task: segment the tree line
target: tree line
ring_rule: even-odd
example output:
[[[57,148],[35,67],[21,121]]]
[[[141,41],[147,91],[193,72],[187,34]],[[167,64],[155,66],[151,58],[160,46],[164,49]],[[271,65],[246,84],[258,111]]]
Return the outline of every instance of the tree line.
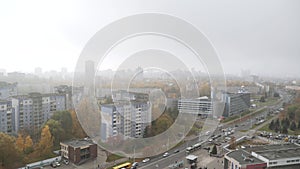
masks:
[[[269,129],[274,131],[277,133],[288,134],[288,129],[292,131],[295,131],[300,130],[300,102],[298,101],[295,102],[295,103],[287,107],[287,112],[283,113],[284,117],[280,118],[275,119],[277,120],[272,120],[270,124],[269,125]]]

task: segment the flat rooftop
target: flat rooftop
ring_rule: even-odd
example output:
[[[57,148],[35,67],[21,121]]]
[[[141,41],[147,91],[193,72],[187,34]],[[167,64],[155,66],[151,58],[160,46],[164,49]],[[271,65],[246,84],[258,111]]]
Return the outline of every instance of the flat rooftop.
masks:
[[[72,140],[63,142],[62,143],[75,148],[87,146],[94,145],[94,143],[90,140]]]
[[[244,149],[239,149],[241,150],[238,150],[231,152],[226,155],[227,156],[236,160],[242,165],[247,164],[258,164],[265,163],[265,162],[253,156],[249,153],[248,152],[243,150]]]
[[[283,159],[285,158],[300,157],[300,146],[296,144],[275,144],[271,145],[258,146],[248,147],[244,149],[249,152],[249,153],[254,152],[270,160]]]

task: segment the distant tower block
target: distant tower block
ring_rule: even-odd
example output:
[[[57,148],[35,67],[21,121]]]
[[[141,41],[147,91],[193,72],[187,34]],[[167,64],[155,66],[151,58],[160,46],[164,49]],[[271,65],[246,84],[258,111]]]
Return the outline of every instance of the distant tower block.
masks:
[[[94,91],[94,80],[95,72],[94,61],[88,60],[85,63],[85,79],[84,77],[85,81],[85,94],[88,95],[93,95]]]

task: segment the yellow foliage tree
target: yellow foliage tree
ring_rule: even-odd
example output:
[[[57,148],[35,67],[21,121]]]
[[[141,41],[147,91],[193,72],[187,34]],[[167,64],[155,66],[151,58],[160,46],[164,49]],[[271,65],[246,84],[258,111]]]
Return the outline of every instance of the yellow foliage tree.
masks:
[[[17,165],[20,165],[20,154],[16,147],[15,140],[16,142],[15,137],[11,136],[8,135],[1,132],[0,133],[0,168],[18,168]]]
[[[42,129],[40,141],[39,140],[38,146],[37,148],[40,156],[43,157],[48,157],[52,155],[53,141],[54,140],[50,132],[49,126],[47,125],[45,125],[43,129]]]
[[[20,134],[19,133],[15,143],[16,144],[16,148],[19,152],[23,152],[25,147],[24,143],[24,139],[22,135]]]
[[[25,139],[24,149],[25,153],[29,153],[33,151],[33,142],[30,136],[28,135]]]
[[[85,132],[82,128],[77,118],[76,112],[73,110],[71,111],[70,112],[72,119],[72,135],[77,138],[83,138],[87,136]]]

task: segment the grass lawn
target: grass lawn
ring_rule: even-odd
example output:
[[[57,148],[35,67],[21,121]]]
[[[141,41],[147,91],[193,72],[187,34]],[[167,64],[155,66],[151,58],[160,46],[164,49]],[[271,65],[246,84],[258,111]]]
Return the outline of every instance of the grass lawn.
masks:
[[[123,157],[123,156],[115,154],[111,154],[107,157],[106,162],[112,162],[125,157]]]
[[[269,124],[267,124],[263,126],[263,127],[257,130],[261,131],[272,132],[276,132],[274,131],[269,129]]]

